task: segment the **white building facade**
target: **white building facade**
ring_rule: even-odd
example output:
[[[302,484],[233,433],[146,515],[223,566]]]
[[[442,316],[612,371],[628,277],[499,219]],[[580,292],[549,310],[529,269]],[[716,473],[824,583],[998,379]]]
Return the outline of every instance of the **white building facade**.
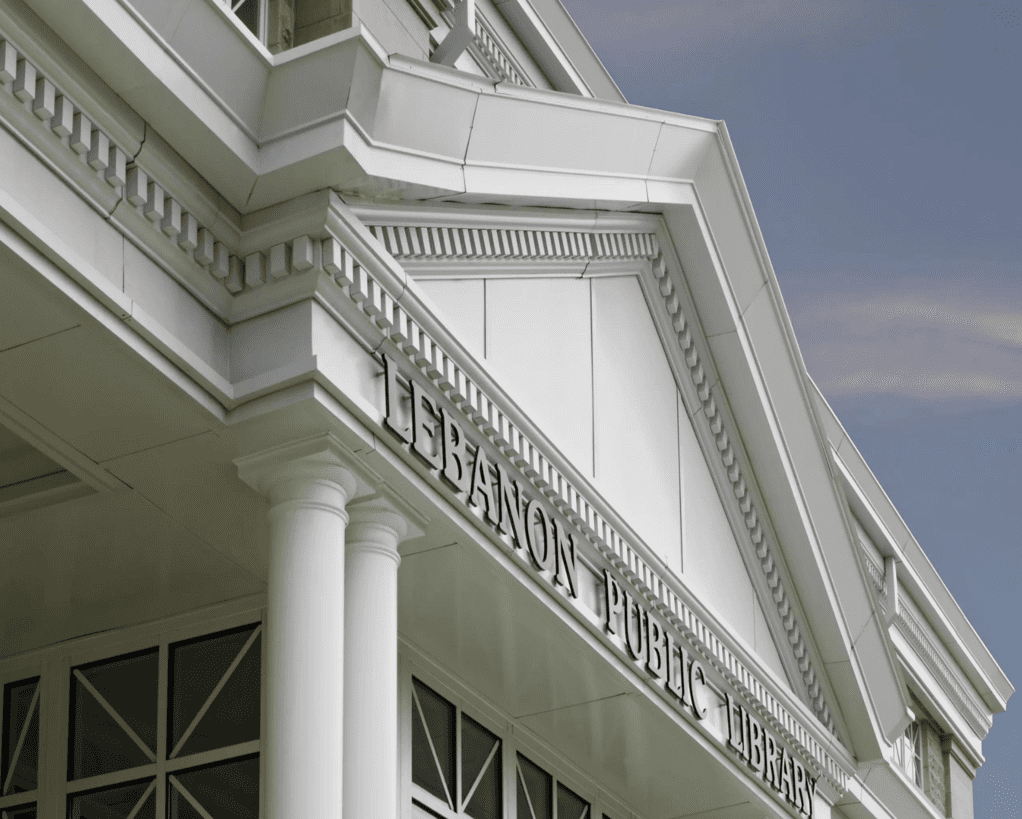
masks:
[[[982,742],[1013,690],[806,373],[724,123],[628,105],[558,0],[32,0],[0,4],[0,677],[0,811],[3,819],[401,819],[972,818],[972,781],[983,761]]]

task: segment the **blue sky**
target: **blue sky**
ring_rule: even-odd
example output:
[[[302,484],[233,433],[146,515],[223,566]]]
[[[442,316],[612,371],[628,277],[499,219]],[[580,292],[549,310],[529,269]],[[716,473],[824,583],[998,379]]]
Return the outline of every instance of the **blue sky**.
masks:
[[[1019,535],[1022,381],[1022,5],[997,3],[801,2],[677,2],[645,0],[563,0],[630,102],[726,121],[810,373],[822,390],[970,620],[1016,686],[1022,685],[1022,632],[1018,624],[1022,563]],[[975,783],[975,819],[1022,817],[1022,702],[1012,700],[983,745],[987,761]]]

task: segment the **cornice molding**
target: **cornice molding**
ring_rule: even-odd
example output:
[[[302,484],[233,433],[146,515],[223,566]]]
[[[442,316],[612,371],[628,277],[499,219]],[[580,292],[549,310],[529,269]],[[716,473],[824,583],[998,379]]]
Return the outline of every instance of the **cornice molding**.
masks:
[[[534,87],[535,83],[529,80],[526,73],[488,21],[484,17],[477,7],[475,21],[474,51],[478,52],[489,64],[496,75],[503,80],[524,87]]]
[[[779,565],[744,476],[744,471],[733,446],[691,333],[655,233],[597,232],[535,230],[507,227],[488,228],[370,224],[369,230],[398,261],[439,257],[452,260],[502,259],[547,261],[555,259],[643,259],[650,262],[692,381],[702,405],[702,414],[712,436],[739,506],[745,526],[790,645],[814,712],[831,733],[836,734],[836,727],[823,690],[810,658],[810,652],[786,589]]]
[[[236,244],[237,229],[230,225],[230,216],[214,204],[200,203],[197,195],[191,209],[167,189],[168,163],[152,160],[161,170],[159,179],[136,158],[146,152],[144,141],[136,156],[96,124],[98,118],[41,71],[10,39],[0,39],[0,117],[9,124],[11,130],[106,218],[117,224],[206,306],[222,316],[227,310],[225,295],[243,290],[242,265],[227,243]],[[186,187],[177,179],[175,187]]]
[[[652,259],[659,255],[659,245],[655,233],[627,232],[581,232],[558,230],[534,230],[507,228],[408,226],[369,223],[368,229],[398,261],[425,259],[460,260],[526,260],[535,261]]]
[[[742,514],[747,536],[752,543],[786,633],[814,711],[830,732],[836,735],[837,729],[822,687],[811,661],[808,647],[785,586],[780,566],[745,477],[745,470],[736,452],[723,415],[711,390],[711,384],[708,378],[665,260],[661,256],[653,261],[652,270],[658,280],[660,293],[663,299],[697,395],[702,405],[702,416],[714,438],[717,450]]]
[[[972,728],[980,737],[985,736],[993,722],[977,698],[973,696],[951,664],[945,659],[943,651],[927,633],[927,628],[921,621],[921,615],[914,612],[912,604],[904,602],[908,592],[903,588],[898,596],[899,603],[892,622],[914,650],[918,658],[938,682],[942,690],[956,706]],[[890,606],[887,581],[883,569],[860,543],[859,549],[874,587],[881,608],[885,611]]]

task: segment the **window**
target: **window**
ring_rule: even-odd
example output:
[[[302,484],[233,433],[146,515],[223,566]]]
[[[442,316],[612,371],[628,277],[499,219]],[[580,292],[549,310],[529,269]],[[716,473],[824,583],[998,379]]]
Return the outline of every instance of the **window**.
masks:
[[[916,785],[922,786],[922,747],[921,724],[917,720],[908,726],[903,735],[899,738],[894,747],[896,764],[903,770]]]
[[[41,813],[51,816],[62,813],[69,819],[259,819],[259,779],[261,698],[261,623],[249,624],[197,636],[195,627],[146,647],[137,628],[131,651],[116,653],[115,640],[126,640],[124,633],[51,647],[38,654],[38,676],[6,682],[0,714],[0,819],[35,819]],[[98,646],[84,655],[82,645]]]
[[[3,689],[2,728],[2,748],[0,752],[0,819],[35,819],[37,812],[35,794],[38,786],[40,690],[40,681],[38,677],[7,684]]]
[[[261,19],[265,17],[263,13],[266,0],[221,0],[244,25],[254,35],[261,40],[265,40],[261,30],[265,27]]]
[[[556,801],[554,797],[554,777],[523,754],[518,752],[516,769],[517,781],[516,785],[517,795],[516,813],[517,819],[590,819],[590,804],[561,782],[556,782]]]
[[[408,702],[411,712],[409,729],[411,796],[414,816],[447,819],[464,816],[473,819],[589,819],[608,818],[599,808],[605,808],[606,795],[595,799],[574,783],[563,781],[555,767],[539,760],[551,756],[549,751],[536,753],[517,728],[513,737],[493,728],[511,722],[495,715],[491,706],[481,706],[479,710],[489,712],[490,727],[483,725],[480,716],[467,704],[464,709],[456,697],[449,698],[412,675]]]
[[[3,738],[2,761],[0,765],[0,796],[7,797],[15,794],[35,791],[38,783],[39,702],[40,696],[39,677],[9,684],[4,687],[3,706]]]
[[[430,797],[420,792],[415,799],[421,806],[441,815],[462,815],[478,819],[497,819],[502,816],[502,760],[500,739],[495,735],[417,679],[412,680],[412,781]]]
[[[157,784],[164,784],[169,819],[258,819],[258,751],[260,702],[260,625],[253,625],[168,645],[167,704],[160,704],[160,648],[155,648],[75,667],[71,671],[68,768],[68,819],[154,819],[164,816],[163,806],[157,806]],[[165,731],[165,745],[157,747],[161,729]]]

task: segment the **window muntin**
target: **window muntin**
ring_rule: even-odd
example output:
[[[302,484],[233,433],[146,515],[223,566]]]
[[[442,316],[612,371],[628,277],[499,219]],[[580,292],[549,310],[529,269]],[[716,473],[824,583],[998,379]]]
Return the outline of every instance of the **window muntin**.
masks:
[[[476,819],[580,819],[609,818],[597,808],[605,808],[606,795],[601,795],[594,803],[576,783],[562,781],[556,767],[548,764],[549,752],[535,752],[531,742],[516,733],[513,737],[493,730],[511,718],[498,716],[489,705],[475,708],[422,682],[414,672],[404,679],[410,680],[406,701],[410,709],[405,745],[408,753],[405,783],[410,781],[413,815],[428,815],[442,819],[466,816]],[[488,727],[478,719],[484,714],[487,718]],[[450,690],[441,682],[439,690]]]
[[[558,819],[589,819],[590,813],[590,804],[583,799],[562,783],[558,783],[557,798],[557,811]]]
[[[590,819],[591,804],[562,782],[556,781],[553,776],[521,753],[517,753],[516,774],[517,798],[516,811],[517,819]]]
[[[462,815],[477,819],[499,819],[502,814],[503,791],[501,741],[497,736],[426,685],[412,678],[412,782],[431,795],[437,801],[420,799],[419,803],[435,812],[438,807],[453,815]]]
[[[169,814],[176,819],[258,819],[261,651],[261,624],[252,624],[71,667],[69,676],[70,686],[67,819],[162,819]],[[163,731],[168,739],[161,749],[158,738]]]
[[[155,819],[156,809],[155,793],[156,779],[150,778],[110,787],[80,792],[71,796],[68,801],[68,819]]]
[[[40,677],[7,684],[3,690],[3,741],[0,757],[0,797],[37,790],[38,782],[39,747]],[[11,808],[4,811],[13,815],[8,819],[14,819],[15,809]],[[21,808],[22,813],[29,808]]]
[[[68,780],[78,780],[138,767],[155,762],[158,716],[158,686],[159,652],[156,648],[71,669],[71,696],[69,728]]]
[[[552,776],[519,752],[517,756],[516,778],[517,782],[517,819],[553,819]]]
[[[260,37],[260,27],[259,22],[262,0],[227,0],[229,6],[234,15],[241,21],[243,25],[257,37]]]
[[[5,808],[0,811],[0,819],[36,819],[37,813],[35,804]]]
[[[462,748],[462,798],[466,815],[475,819],[497,819],[502,813],[502,764],[500,739],[470,717],[462,713],[461,726]]]
[[[168,799],[169,819],[236,819],[259,819],[259,756],[250,756],[184,771],[169,776]]]
[[[176,643],[170,647],[170,713],[167,754],[169,759],[232,745],[240,744],[259,739],[261,627],[247,626],[213,635]]]
[[[922,786],[922,734],[920,722],[916,721],[908,726],[905,731],[896,741],[894,747],[895,762],[917,786]]]
[[[0,792],[0,819],[33,819],[62,813],[69,819],[165,819],[173,807],[174,780],[192,783],[198,808],[190,807],[198,819],[258,819],[261,700],[261,627],[258,609],[229,604],[220,608],[235,612],[220,616],[214,625],[189,613],[157,625],[142,626],[51,646],[23,657],[0,678],[0,791],[7,773],[13,772],[6,796]],[[171,717],[175,692],[179,701],[195,702],[183,728],[194,727],[175,755]],[[204,665],[220,657],[212,685],[189,672],[189,659],[201,657]],[[169,679],[176,668],[179,681]]]

